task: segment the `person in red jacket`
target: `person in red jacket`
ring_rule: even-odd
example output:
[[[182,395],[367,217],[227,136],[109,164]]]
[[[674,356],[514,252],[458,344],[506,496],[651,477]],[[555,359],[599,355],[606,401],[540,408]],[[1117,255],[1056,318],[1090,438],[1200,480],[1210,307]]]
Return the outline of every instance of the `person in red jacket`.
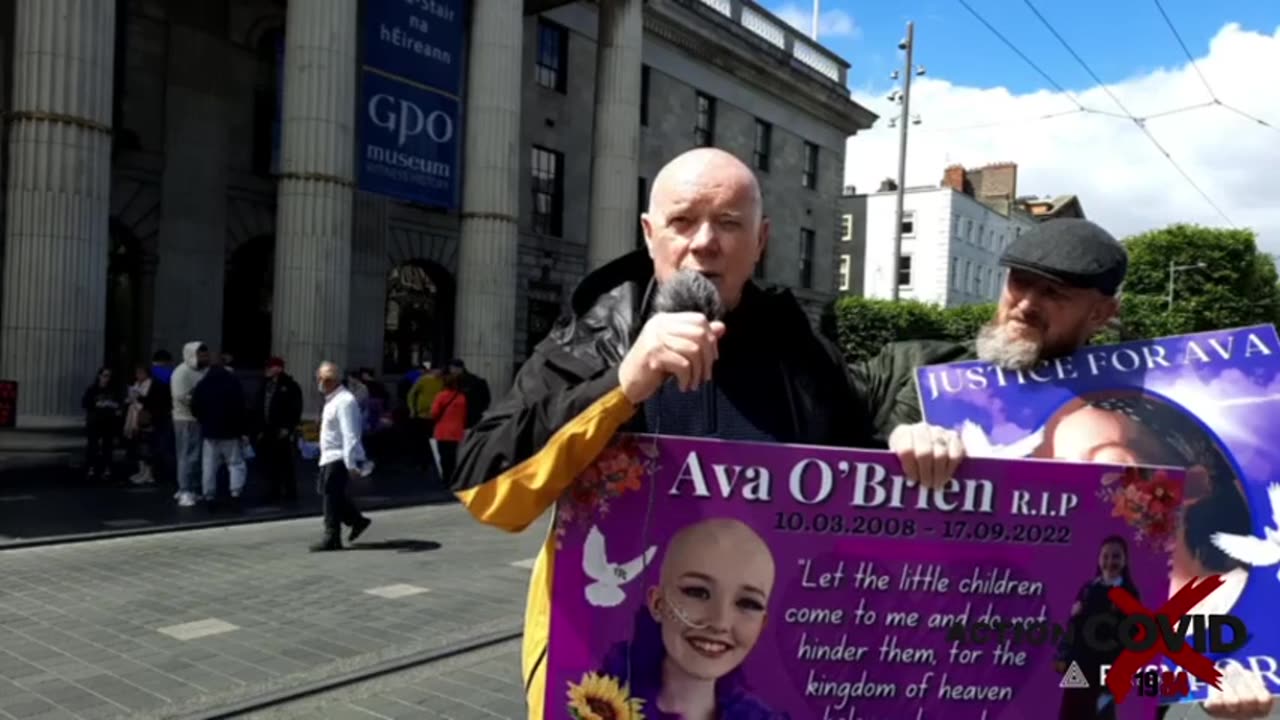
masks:
[[[446,374],[443,388],[432,401],[431,418],[434,424],[433,436],[437,446],[442,481],[447,484],[452,476],[456,463],[458,448],[465,434],[467,422],[467,399],[461,387],[461,374]]]

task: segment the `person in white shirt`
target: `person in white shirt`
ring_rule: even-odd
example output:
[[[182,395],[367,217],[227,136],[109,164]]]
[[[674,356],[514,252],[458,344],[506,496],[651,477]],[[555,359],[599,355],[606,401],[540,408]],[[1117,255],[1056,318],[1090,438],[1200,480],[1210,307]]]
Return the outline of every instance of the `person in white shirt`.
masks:
[[[357,400],[351,392],[342,385],[342,374],[334,363],[325,361],[316,370],[317,387],[325,397],[319,435],[319,468],[317,491],[323,498],[324,535],[322,540],[311,547],[312,552],[342,550],[341,526],[345,524],[351,528],[347,542],[354,542],[370,525],[372,520],[362,515],[346,493],[348,481],[352,477],[361,477],[371,471],[371,465],[366,458],[361,439],[363,422]]]

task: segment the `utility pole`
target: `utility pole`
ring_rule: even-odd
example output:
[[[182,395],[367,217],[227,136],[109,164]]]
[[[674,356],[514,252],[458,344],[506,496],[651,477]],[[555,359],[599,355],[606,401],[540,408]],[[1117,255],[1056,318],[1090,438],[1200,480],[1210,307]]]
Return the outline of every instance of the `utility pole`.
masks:
[[[899,43],[899,48],[905,51],[905,57],[903,73],[903,87],[901,91],[895,90],[890,97],[901,103],[899,153],[896,204],[891,282],[891,299],[895,301],[899,300],[899,279],[902,245],[902,229],[904,218],[905,181],[907,152],[908,130],[912,121],[910,117],[910,100],[912,74],[925,75],[924,67],[918,68],[913,74],[914,22],[907,22],[906,38]],[[919,124],[919,118],[913,121]],[[896,80],[896,72],[892,75]],[[891,119],[890,127],[894,126]]]
[[[821,0],[813,0],[813,9],[811,31],[811,38],[816,42],[819,38],[820,1]]]

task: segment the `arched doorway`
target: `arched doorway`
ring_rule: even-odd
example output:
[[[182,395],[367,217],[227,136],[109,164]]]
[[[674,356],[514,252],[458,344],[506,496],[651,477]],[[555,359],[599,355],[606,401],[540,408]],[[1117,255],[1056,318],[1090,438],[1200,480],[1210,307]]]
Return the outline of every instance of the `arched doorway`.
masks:
[[[237,368],[262,368],[271,354],[272,311],[274,276],[274,236],[261,236],[243,243],[232,254],[228,264],[223,292],[223,349],[233,355]]]
[[[147,338],[142,337],[144,309],[141,296],[143,253],[141,244],[128,227],[113,217],[109,226],[109,248],[107,290],[105,299],[106,313],[103,364],[114,369],[119,377],[132,377],[131,366],[145,358]]]
[[[441,266],[431,261],[414,259],[393,267],[388,276],[384,337],[384,372],[395,374],[403,373],[429,359],[438,365],[447,362],[452,351],[455,285],[452,276]]]

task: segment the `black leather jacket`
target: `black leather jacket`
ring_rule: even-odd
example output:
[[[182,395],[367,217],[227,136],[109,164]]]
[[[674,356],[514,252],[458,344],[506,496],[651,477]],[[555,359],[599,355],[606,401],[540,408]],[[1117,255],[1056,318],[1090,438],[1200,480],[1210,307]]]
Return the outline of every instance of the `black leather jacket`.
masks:
[[[653,286],[653,263],[643,251],[622,257],[587,276],[573,293],[570,307],[517,373],[511,390],[465,437],[451,489],[456,491],[478,486],[535,454],[552,433],[618,385],[617,368],[643,324]],[[767,329],[780,371],[776,381],[785,383],[783,396],[792,407],[779,407],[776,412],[792,417],[793,433],[800,443],[844,447],[876,447],[866,403],[856,398],[844,361],[835,346],[816,333],[803,310],[790,291],[750,286],[743,292],[753,293],[751,324]],[[643,419],[638,417],[625,429],[635,431],[643,429]]]

